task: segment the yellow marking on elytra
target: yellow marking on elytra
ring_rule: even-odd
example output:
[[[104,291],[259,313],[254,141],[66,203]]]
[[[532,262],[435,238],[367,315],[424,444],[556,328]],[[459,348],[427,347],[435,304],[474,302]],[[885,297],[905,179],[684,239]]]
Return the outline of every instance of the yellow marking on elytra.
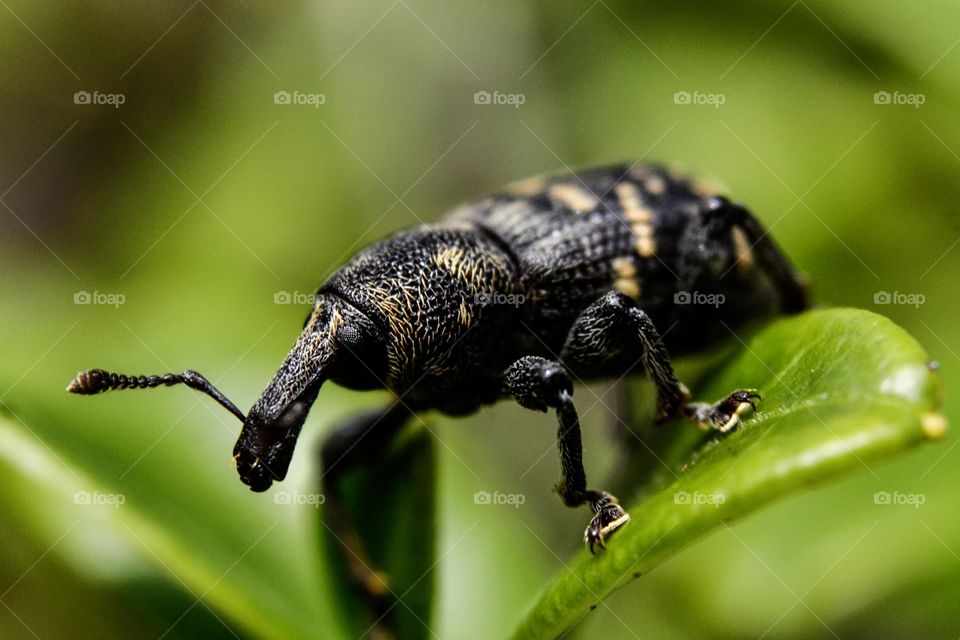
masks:
[[[636,269],[632,259],[628,257],[624,256],[616,258],[611,261],[611,265],[615,273],[618,278],[625,278],[627,279],[636,277]]]
[[[619,278],[612,283],[614,289],[626,295],[634,300],[639,301],[641,293],[641,290],[639,285],[635,279],[629,279]]]
[[[599,198],[593,194],[579,187],[569,184],[557,184],[550,187],[548,192],[551,199],[557,200],[569,208],[579,213],[587,212],[595,208],[599,203]]]
[[[635,225],[632,230],[636,236],[635,247],[639,255],[643,257],[651,257],[655,255],[656,251],[656,245],[653,236],[653,230],[651,225]]]
[[[689,174],[688,167],[681,163],[677,162],[670,162],[666,168],[667,175],[674,181],[687,181],[689,178]]]
[[[535,177],[512,183],[507,186],[507,192],[517,195],[524,196],[532,196],[544,191],[546,184],[544,179]]]
[[[729,189],[722,183],[716,179],[704,178],[697,178],[689,181],[690,189],[697,195],[703,198],[718,196],[724,196],[729,197]]]
[[[636,300],[639,300],[641,290],[639,284],[636,279],[637,272],[633,260],[628,257],[619,257],[611,260],[611,265],[616,276],[613,286],[614,289]]]
[[[636,186],[630,182],[620,182],[615,187],[615,193],[622,209],[625,218],[632,223],[638,223],[647,224],[652,223],[653,217],[653,213],[651,209],[643,204],[640,193]]]
[[[666,182],[660,175],[650,175],[643,180],[644,189],[650,193],[656,195],[662,195],[666,190]]]
[[[755,265],[755,257],[748,238],[744,230],[738,226],[734,226],[731,232],[738,270],[742,273],[750,271]]]
[[[641,181],[651,174],[651,168],[647,166],[643,165],[639,165],[630,169],[629,173],[631,177],[639,181]]]

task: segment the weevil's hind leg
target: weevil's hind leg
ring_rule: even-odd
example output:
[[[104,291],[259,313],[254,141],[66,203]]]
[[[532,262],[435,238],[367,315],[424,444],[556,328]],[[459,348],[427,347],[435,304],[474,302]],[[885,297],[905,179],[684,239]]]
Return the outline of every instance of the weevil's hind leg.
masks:
[[[557,362],[534,356],[529,356],[520,359],[508,368],[504,375],[504,393],[513,397],[524,407],[542,411],[552,408],[556,410],[559,425],[558,432],[558,446],[561,462],[562,478],[556,489],[568,507],[574,507],[587,503],[595,514],[585,531],[584,540],[592,553],[596,545],[605,549],[605,540],[629,520],[629,516],[617,503],[616,498],[607,492],[588,489],[582,458],[582,446],[579,420],[572,398],[572,382],[566,370]]]
[[[782,311],[786,313],[796,313],[809,308],[807,281],[796,272],[770,235],[745,208],[724,198],[714,198],[712,205],[716,207],[724,207],[729,213],[731,222],[742,229],[758,262],[762,265],[763,271],[769,275],[777,291]]]
[[[702,428],[713,428],[723,433],[731,432],[738,424],[743,413],[750,408],[755,408],[754,400],[760,397],[754,389],[738,389],[715,404],[689,402],[691,393],[677,378],[659,333],[648,315],[638,307],[635,301],[622,293],[610,292],[584,310],[572,327],[561,355],[561,361],[572,371],[587,375],[619,352],[639,353],[642,363],[652,379],[657,391],[657,422],[683,415],[689,418]]]
[[[354,521],[347,512],[343,483],[346,474],[367,462],[378,452],[383,452],[412,415],[402,403],[397,402],[384,409],[377,410],[352,418],[328,436],[321,447],[321,465],[325,499],[324,506],[327,525],[336,538],[352,582],[363,598],[367,600],[374,623],[370,631],[373,637],[388,638],[393,636],[381,622],[396,600],[385,577],[370,558],[358,532]]]

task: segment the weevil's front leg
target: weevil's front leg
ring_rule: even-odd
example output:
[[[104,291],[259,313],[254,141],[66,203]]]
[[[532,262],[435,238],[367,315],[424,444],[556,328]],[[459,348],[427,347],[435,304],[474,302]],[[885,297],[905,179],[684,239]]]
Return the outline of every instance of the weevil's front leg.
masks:
[[[371,631],[376,637],[389,638],[392,634],[379,623],[395,602],[385,577],[374,565],[358,533],[353,518],[347,513],[343,490],[344,475],[370,460],[376,453],[384,450],[412,415],[402,403],[397,402],[385,409],[376,410],[353,418],[334,431],[324,442],[321,449],[321,465],[325,499],[324,504],[328,525],[337,539],[351,580],[360,593],[370,604],[372,618],[376,621]]]
[[[584,534],[585,543],[593,553],[595,546],[605,547],[605,539],[629,520],[629,515],[618,505],[615,497],[605,491],[588,490],[582,458],[582,446],[579,419],[572,400],[572,383],[569,375],[560,363],[535,356],[529,356],[520,359],[508,368],[504,375],[504,390],[506,394],[512,396],[524,407],[541,411],[551,408],[556,409],[559,424],[558,433],[558,446],[561,462],[562,478],[556,489],[568,507],[576,507],[587,503],[595,514]]]
[[[644,368],[653,380],[657,393],[657,422],[682,415],[688,417],[702,428],[712,428],[724,433],[732,431],[738,424],[741,416],[748,408],[756,408],[753,401],[761,396],[751,389],[736,390],[715,404],[689,402],[691,393],[677,378],[659,333],[648,315],[630,298],[622,293],[610,292],[584,310],[572,326],[560,358],[568,369],[584,377],[602,367],[603,363],[620,352],[638,353]]]

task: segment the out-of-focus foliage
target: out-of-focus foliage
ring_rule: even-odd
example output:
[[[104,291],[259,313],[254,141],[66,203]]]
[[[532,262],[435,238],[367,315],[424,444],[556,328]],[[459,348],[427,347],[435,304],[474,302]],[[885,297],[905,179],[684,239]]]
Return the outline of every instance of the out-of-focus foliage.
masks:
[[[896,2],[560,3],[329,2],[325,3],[41,3],[7,0],[0,5],[0,270],[2,361],[0,636],[9,637],[317,637],[347,635],[317,526],[315,444],[336,422],[385,398],[324,387],[280,499],[248,492],[237,480],[229,457],[238,424],[211,402],[179,388],[87,399],[67,396],[62,387],[78,368],[102,366],[135,373],[197,368],[246,408],[264,386],[299,330],[311,290],[361,246],[509,181],[545,171],[636,158],[674,161],[720,179],[757,214],[808,276],[819,304],[864,307],[891,317],[943,364],[947,416],[957,416],[960,329],[954,319],[960,241],[959,6],[941,0],[918,7]],[[954,516],[960,470],[954,438],[779,504],[711,535],[612,597],[576,625],[574,636],[655,637],[828,634],[944,637],[960,626],[955,586],[960,580],[960,524]],[[428,421],[438,441],[437,600],[429,627],[440,637],[508,635],[538,594],[579,552],[584,510],[567,510],[549,490],[557,477],[552,420],[504,404],[463,420]],[[590,478],[602,479],[613,469],[612,397],[603,386],[579,392]],[[475,504],[479,491],[523,495],[521,507]],[[877,505],[873,494],[883,491],[901,498]]]

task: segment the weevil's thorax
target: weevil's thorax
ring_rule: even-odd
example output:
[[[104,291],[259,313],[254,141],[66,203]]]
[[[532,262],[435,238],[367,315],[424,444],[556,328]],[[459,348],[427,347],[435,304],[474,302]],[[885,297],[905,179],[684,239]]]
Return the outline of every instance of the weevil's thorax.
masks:
[[[517,269],[508,251],[473,225],[449,223],[425,226],[399,233],[361,252],[322,287],[321,292],[330,292],[354,305],[380,326],[386,338],[386,366],[385,385],[397,392],[410,393],[414,402],[418,394],[435,397],[448,384],[462,383],[465,378],[489,375],[489,369],[507,366],[511,350],[505,329],[511,326],[518,304]]]

